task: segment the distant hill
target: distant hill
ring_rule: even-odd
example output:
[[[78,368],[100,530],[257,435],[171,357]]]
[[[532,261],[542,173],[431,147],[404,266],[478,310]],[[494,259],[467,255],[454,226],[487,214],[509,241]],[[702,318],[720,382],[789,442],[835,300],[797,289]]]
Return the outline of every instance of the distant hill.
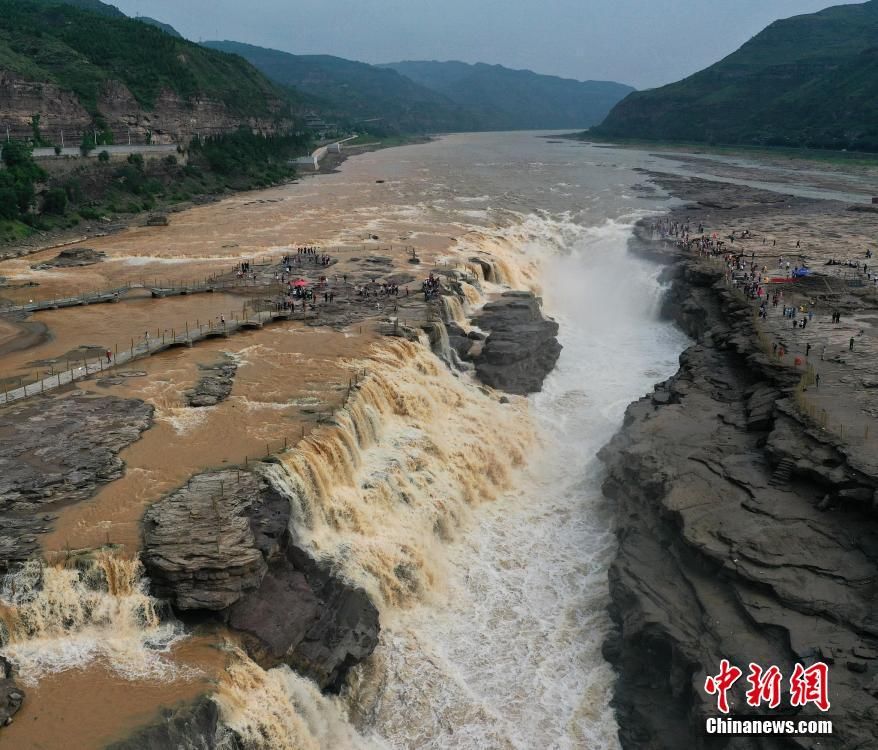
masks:
[[[116,7],[102,2],[99,0],[35,0],[45,5],[60,4],[65,4],[87,11],[116,18],[126,18],[125,14]]]
[[[416,132],[478,129],[479,123],[475,116],[446,97],[428,89],[391,70],[327,55],[298,55],[231,41],[206,41],[203,46],[242,56],[273,81],[320,99],[330,115],[355,122],[374,121],[372,125],[399,132]]]
[[[208,47],[241,55],[274,81],[321,99],[334,110],[336,115],[362,121],[378,118],[391,130],[410,132],[464,130],[493,130],[585,127],[600,122],[613,105],[634,89],[620,84],[601,82],[580,82],[495,66],[457,63],[408,62],[376,66],[325,55],[297,55],[229,41],[203,43]]]
[[[878,151],[878,0],[862,4],[839,6],[774,22],[732,54],[712,66],[681,81],[653,90],[633,93],[615,107],[603,123],[592,132],[601,137],[673,140],[729,144],[745,144]]]
[[[182,39],[183,37],[179,32],[170,25],[146,16],[137,16],[135,20],[151,25],[174,37]]]
[[[475,113],[484,129],[541,129],[585,127],[600,123],[613,106],[635,89],[624,84],[600,81],[579,81],[534,73],[528,70],[514,70],[498,65],[477,64],[473,65],[460,62],[408,61],[384,65]]]
[[[63,128],[69,141],[73,134],[95,128],[127,136],[128,129],[142,137],[162,134],[169,139],[227,131],[244,124],[264,128],[301,110],[301,97],[275,84],[240,57],[206,49],[144,23],[130,19],[106,4],[83,0],[63,4],[41,0],[0,0],[0,111],[16,137],[29,136],[31,116],[40,115],[42,128],[56,138]]]

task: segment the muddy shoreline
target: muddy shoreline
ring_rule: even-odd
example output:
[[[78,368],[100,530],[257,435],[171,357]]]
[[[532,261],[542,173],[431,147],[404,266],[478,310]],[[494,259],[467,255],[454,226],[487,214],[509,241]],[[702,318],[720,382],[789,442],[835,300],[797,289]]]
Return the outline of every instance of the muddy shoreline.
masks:
[[[38,230],[33,236],[10,243],[0,243],[0,262],[16,258],[24,257],[49,250],[60,249],[96,238],[115,235],[134,227],[147,226],[147,215],[141,214],[119,214],[107,222],[88,222],[73,228],[44,231]],[[365,148],[354,148],[350,151],[327,155],[317,170],[298,173],[293,179],[279,183],[271,187],[295,184],[304,178],[336,173],[341,165],[349,158],[385,148],[393,148],[379,145]],[[196,196],[189,200],[156,207],[148,213],[165,213],[173,215],[196,207],[218,202],[235,195],[264,191],[265,186],[251,189],[232,191],[219,194],[210,193]],[[428,142],[432,139],[413,139],[402,146]],[[3,287],[0,283],[0,298]]]
[[[616,510],[618,549],[610,570],[611,614],[616,628],[604,645],[604,654],[618,672],[614,700],[623,748],[751,748],[814,747],[814,738],[712,737],[704,732],[705,720],[720,714],[703,685],[724,658],[746,670],[749,662],[778,666],[787,681],[797,665],[828,664],[835,734],[818,740],[821,747],[868,747],[878,742],[874,719],[878,708],[878,631],[873,588],[878,572],[877,471],[864,456],[869,449],[825,429],[808,412],[801,369],[778,357],[770,341],[797,346],[772,329],[757,327],[753,306],[728,284],[724,263],[695,256],[654,235],[644,219],[630,242],[629,251],[665,264],[664,278],[671,280],[662,311],[695,341],[681,356],[677,374],[628,408],[623,428],[600,453],[608,471],[604,491]],[[686,203],[670,212],[670,220],[705,226],[723,236],[731,228],[752,227],[756,232],[779,218],[835,226],[844,219],[845,206],[702,180],[651,174],[650,179]],[[812,292],[819,332],[835,306],[851,315],[874,310],[874,300],[857,287],[842,293]],[[733,714],[821,718],[817,709],[791,707],[788,691],[776,712],[747,707],[742,678],[730,694]],[[842,377],[829,398],[851,403],[860,382]],[[761,264],[778,251],[764,236],[746,247]],[[815,261],[816,249],[808,246],[815,274],[823,272]]]

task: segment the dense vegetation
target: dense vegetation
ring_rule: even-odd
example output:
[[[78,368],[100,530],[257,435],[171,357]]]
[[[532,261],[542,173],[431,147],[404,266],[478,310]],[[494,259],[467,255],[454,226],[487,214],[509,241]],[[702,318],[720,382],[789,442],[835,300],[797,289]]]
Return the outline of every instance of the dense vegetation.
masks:
[[[1,156],[3,167],[0,171],[0,220],[20,220],[28,217],[36,198],[36,183],[45,178],[45,173],[33,160],[31,146],[22,142],[11,141],[3,143]]]
[[[288,164],[292,158],[307,153],[311,145],[308,137],[302,134],[266,135],[255,135],[249,130],[242,128],[236,132],[193,141],[189,147],[190,165],[202,165],[218,175],[228,178],[247,179],[255,181],[257,185],[271,183],[293,176],[296,171]]]
[[[169,25],[153,18],[145,16],[137,16],[134,20],[151,25],[176,38],[183,38],[181,34],[176,29]]]
[[[241,58],[206,49],[165,32],[149,24],[129,19],[110,6],[91,0],[79,0],[75,3],[89,9],[43,0],[0,0],[0,69],[15,72],[30,80],[53,82],[75,93],[87,110],[96,114],[96,106],[102,86],[109,80],[118,80],[125,84],[143,107],[151,109],[163,88],[174,91],[184,98],[203,96],[224,102],[232,112],[254,116],[276,113],[280,102],[288,103],[295,97],[273,84]]]
[[[385,65],[421,85],[442,94],[474,114],[483,130],[572,128],[589,126],[601,122],[614,105],[633,91],[632,87],[613,82],[597,81],[579,81],[534,73],[528,70],[514,70],[498,65],[477,64],[473,65],[460,62],[428,62],[408,61]]]
[[[113,160],[107,151],[99,151],[96,159],[78,165],[71,171],[61,170],[49,175],[34,162],[29,144],[19,141],[4,143],[0,173],[0,241],[14,241],[33,231],[75,226],[82,220],[110,219],[115,215],[149,211],[200,196],[273,185],[293,178],[296,170],[288,163],[291,158],[308,152],[312,145],[304,134],[260,135],[243,129],[229,134],[193,141],[188,150],[180,149],[178,154],[146,160],[136,153]]]
[[[679,82],[650,91],[633,93],[616,106],[604,122],[590,133],[601,137],[672,140],[696,142],[878,151],[878,0],[862,4],[833,7],[817,13],[798,16],[773,23],[731,55],[712,66]]]

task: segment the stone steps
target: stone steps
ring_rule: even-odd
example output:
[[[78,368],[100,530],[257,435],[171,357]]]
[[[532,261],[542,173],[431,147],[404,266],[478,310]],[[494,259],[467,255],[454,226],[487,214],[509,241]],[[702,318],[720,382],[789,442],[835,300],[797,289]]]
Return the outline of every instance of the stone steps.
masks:
[[[774,471],[768,483],[775,486],[785,485],[788,484],[795,466],[795,462],[789,458],[783,458]]]

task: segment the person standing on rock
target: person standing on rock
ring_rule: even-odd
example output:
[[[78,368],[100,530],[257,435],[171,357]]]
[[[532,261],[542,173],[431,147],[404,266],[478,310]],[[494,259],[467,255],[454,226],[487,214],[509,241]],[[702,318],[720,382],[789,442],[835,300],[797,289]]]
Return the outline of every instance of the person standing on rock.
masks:
[[[815,388],[819,389],[820,379],[820,374],[818,373],[816,374],[815,375]]]
[[[112,355],[110,350],[108,348],[105,353],[108,364],[112,363],[111,362],[111,357]]]
[[[807,343],[806,346],[806,353],[805,351],[806,360],[809,357],[810,351],[812,347],[811,343]]]
[[[854,337],[852,336],[849,341],[849,351],[853,351],[854,349]]]

